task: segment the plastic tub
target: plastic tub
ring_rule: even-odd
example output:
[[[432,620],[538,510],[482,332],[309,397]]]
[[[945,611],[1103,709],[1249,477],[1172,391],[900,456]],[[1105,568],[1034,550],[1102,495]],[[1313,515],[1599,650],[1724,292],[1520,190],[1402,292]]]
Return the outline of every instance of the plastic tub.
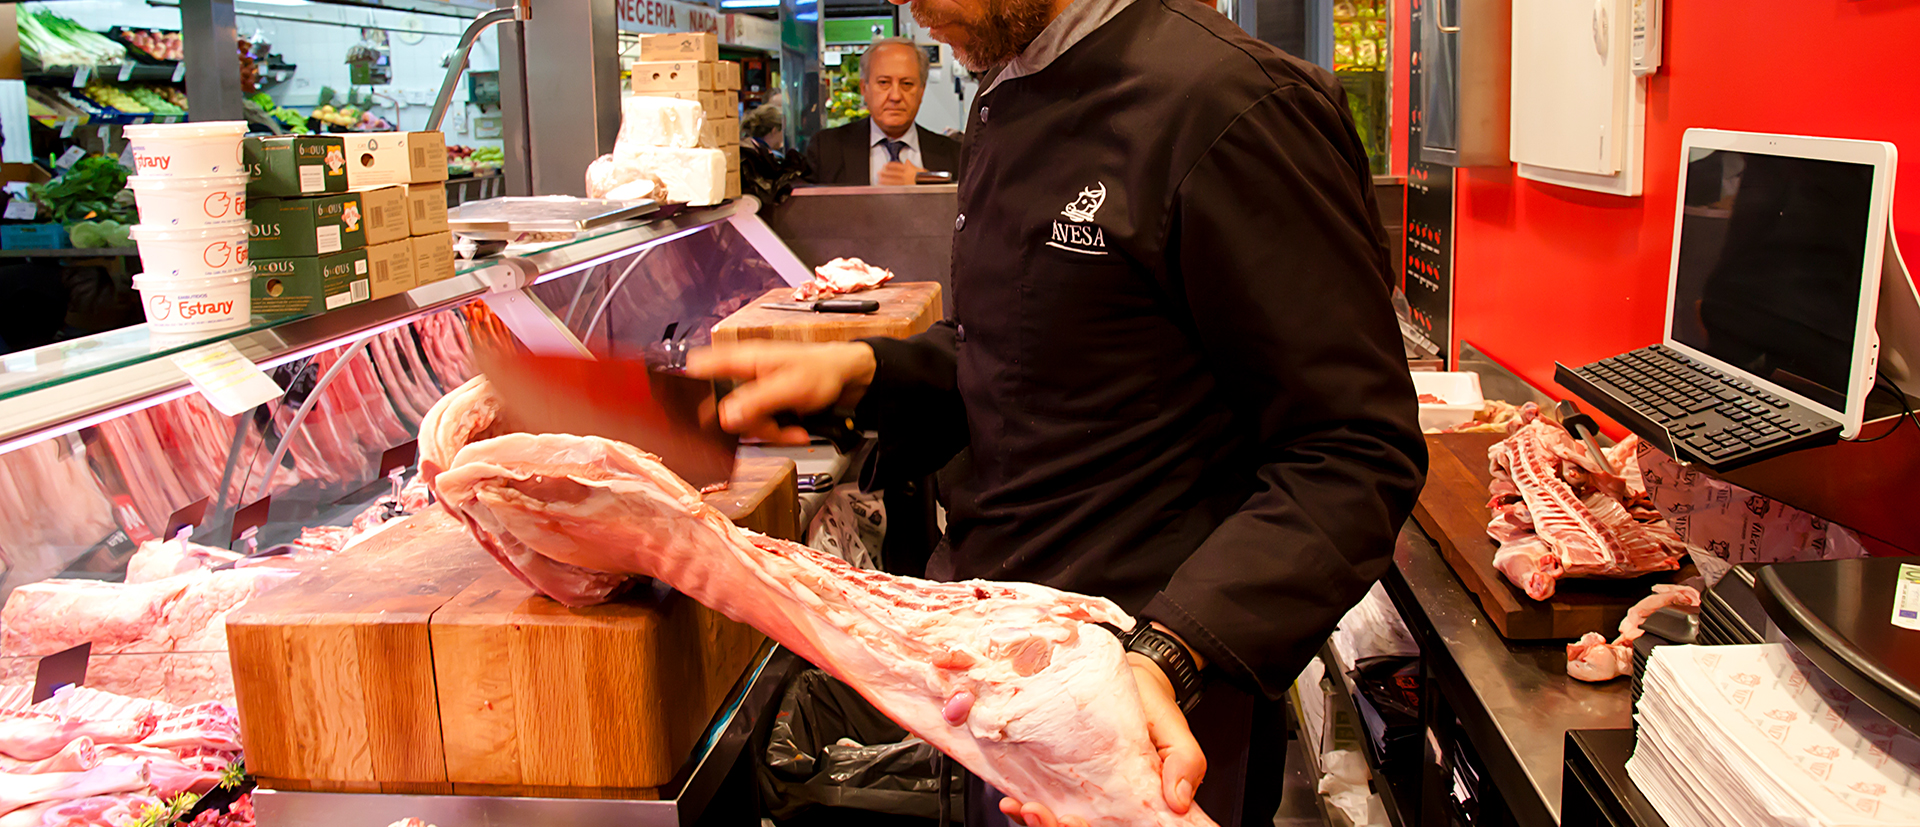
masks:
[[[244,174],[192,178],[180,177],[157,178],[141,176],[130,177],[126,185],[134,191],[142,225],[151,227],[182,228],[245,226],[249,223],[246,212],[246,191],[249,178]]]
[[[193,228],[158,227],[143,224],[132,227],[129,234],[138,247],[145,275],[151,279],[170,278],[199,278],[237,273],[251,274],[247,251],[248,224],[242,223],[229,226]]]
[[[144,274],[133,277],[134,287],[141,293],[142,305],[150,332],[163,335],[216,332],[240,328],[248,325],[251,315],[252,274],[247,272],[198,278],[150,278]]]
[[[244,174],[242,140],[249,127],[242,120],[197,123],[130,125],[123,128],[131,145],[135,174],[142,177],[171,178],[195,178]]]
[[[1436,431],[1469,423],[1485,405],[1479,375],[1471,372],[1413,372],[1415,391],[1422,396],[1419,406],[1419,422],[1423,431]]]

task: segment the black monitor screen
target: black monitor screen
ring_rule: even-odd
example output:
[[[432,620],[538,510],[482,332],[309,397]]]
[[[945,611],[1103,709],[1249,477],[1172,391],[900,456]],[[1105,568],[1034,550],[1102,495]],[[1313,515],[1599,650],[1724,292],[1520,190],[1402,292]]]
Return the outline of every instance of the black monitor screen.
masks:
[[[1673,339],[1836,410],[1846,408],[1875,169],[1871,165],[1697,147],[1689,156],[1682,215],[1672,325]]]

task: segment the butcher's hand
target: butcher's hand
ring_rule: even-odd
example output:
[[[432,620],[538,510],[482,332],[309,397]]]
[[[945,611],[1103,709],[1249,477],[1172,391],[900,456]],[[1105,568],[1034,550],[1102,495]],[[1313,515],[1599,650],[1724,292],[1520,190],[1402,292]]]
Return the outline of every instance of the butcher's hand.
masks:
[[[916,176],[923,169],[908,162],[894,161],[886,164],[882,167],[877,177],[878,185],[885,186],[912,186],[917,184]]]
[[[782,411],[805,415],[835,406],[851,407],[858,402],[872,381],[877,366],[872,348],[864,343],[830,343],[746,342],[730,345],[699,348],[689,352],[686,373],[697,378],[734,380],[740,384],[719,403],[719,424],[727,431],[780,444],[807,444],[810,438],[806,431],[798,426],[780,427],[773,418]]]
[[[1177,703],[1172,683],[1154,662],[1140,654],[1128,653],[1127,658],[1138,687],[1145,714],[1150,739],[1161,760],[1163,795],[1170,810],[1183,816],[1192,809],[1196,789],[1206,773],[1206,759]],[[1082,818],[1071,816],[1057,820],[1048,808],[1042,804],[1003,798],[1000,803],[1000,810],[1010,818],[1029,827],[1088,827]]]

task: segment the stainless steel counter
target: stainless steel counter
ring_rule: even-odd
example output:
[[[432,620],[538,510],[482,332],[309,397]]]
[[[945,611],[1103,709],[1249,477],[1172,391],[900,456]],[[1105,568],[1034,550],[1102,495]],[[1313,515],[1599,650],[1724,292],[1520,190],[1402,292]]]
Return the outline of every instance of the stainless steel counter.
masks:
[[[1421,529],[1410,520],[1402,532],[1395,554],[1395,567],[1385,578],[1386,589],[1420,643],[1431,683],[1424,690],[1441,692],[1519,825],[1558,825],[1560,820],[1564,744],[1568,730],[1615,729],[1631,726],[1630,684],[1624,679],[1596,685],[1575,681],[1566,675],[1564,646],[1515,644],[1503,639]]]

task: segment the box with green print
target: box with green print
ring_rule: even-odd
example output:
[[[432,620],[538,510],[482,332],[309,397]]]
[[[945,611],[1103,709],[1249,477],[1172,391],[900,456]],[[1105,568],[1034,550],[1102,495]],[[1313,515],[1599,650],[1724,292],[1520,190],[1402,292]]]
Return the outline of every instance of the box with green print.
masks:
[[[311,198],[272,198],[252,200],[248,207],[250,252],[255,257],[295,257],[323,255],[364,248],[367,244],[361,198],[358,192]]]
[[[253,257],[252,313],[272,319],[295,315],[315,314],[370,300],[371,296],[371,269],[366,250],[354,250],[319,256],[301,257]]]
[[[348,178],[344,152],[344,139],[338,136],[279,136],[246,138],[243,145],[244,162],[250,175],[249,196],[254,198],[307,196],[342,193],[347,190]]]

